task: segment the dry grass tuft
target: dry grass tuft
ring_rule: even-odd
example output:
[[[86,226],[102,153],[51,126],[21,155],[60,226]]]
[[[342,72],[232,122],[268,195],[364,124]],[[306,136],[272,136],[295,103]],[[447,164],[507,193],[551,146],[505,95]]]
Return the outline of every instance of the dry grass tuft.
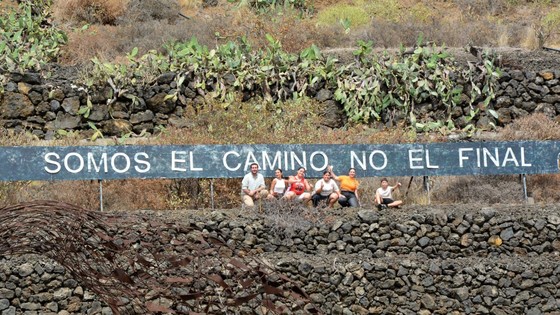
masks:
[[[557,121],[552,119],[543,113],[535,113],[530,115],[518,118],[498,132],[498,139],[505,141],[526,140],[560,140],[560,127]]]
[[[113,24],[116,20],[125,10],[129,4],[129,0],[58,0],[60,1],[55,1],[52,7],[53,15],[58,21],[70,21],[105,24]]]
[[[439,204],[473,203],[483,205],[500,204],[511,204],[523,202],[522,184],[518,175],[493,175],[491,176],[460,176],[438,177],[434,179],[431,198],[432,202]]]

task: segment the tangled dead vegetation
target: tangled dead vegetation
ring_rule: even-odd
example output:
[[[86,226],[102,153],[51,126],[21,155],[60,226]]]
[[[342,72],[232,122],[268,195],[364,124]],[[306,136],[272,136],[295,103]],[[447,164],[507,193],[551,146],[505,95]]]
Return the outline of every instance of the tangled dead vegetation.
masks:
[[[192,225],[174,223],[140,214],[122,213],[110,214],[88,210],[65,203],[53,201],[36,201],[0,208],[0,252],[4,257],[31,253],[43,255],[52,259],[67,269],[74,278],[105,301],[115,314],[177,313],[182,314],[197,312],[211,313],[234,310],[238,313],[253,313],[255,308],[274,313],[283,313],[303,309],[312,313],[321,313],[310,303],[305,293],[294,283],[284,276],[275,272],[263,262],[248,256],[242,257],[237,253],[233,245],[220,235],[207,235]]]

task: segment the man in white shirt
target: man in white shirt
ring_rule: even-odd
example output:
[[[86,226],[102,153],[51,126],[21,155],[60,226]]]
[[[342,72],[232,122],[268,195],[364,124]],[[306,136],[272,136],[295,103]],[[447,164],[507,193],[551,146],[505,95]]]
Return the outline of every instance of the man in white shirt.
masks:
[[[245,175],[242,181],[242,189],[241,193],[243,202],[245,206],[252,207],[254,206],[254,201],[261,198],[265,198],[268,194],[265,184],[263,175],[259,173],[259,167],[257,163],[252,163],[250,166],[251,172]]]

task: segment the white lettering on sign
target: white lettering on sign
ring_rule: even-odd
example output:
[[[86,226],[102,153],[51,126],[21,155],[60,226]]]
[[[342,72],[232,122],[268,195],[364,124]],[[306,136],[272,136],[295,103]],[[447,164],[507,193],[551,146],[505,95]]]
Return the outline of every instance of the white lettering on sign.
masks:
[[[87,154],[88,168],[89,169],[93,168],[98,174],[103,166],[103,168],[105,173],[108,173],[107,153],[102,153],[100,158],[99,165],[95,162],[94,155],[90,152]]]
[[[46,165],[44,168],[47,173],[52,174],[56,174],[63,170],[74,174],[82,172],[95,173],[107,173],[111,171],[118,173],[125,173],[129,171],[132,165],[132,161],[134,161],[134,168],[137,172],[142,173],[148,172],[151,167],[148,154],[144,152],[139,152],[135,154],[132,160],[126,153],[118,152],[109,157],[105,152],[97,155],[93,152],[87,152],[84,157],[79,153],[71,152],[62,157],[58,153],[50,152],[45,154],[44,158]]]
[[[188,170],[190,171],[203,171],[203,168],[198,167],[198,168],[194,166],[194,155],[192,151],[172,151],[171,158],[171,171],[179,171],[184,172]],[[188,154],[188,162],[186,159]],[[188,164],[188,169],[186,165],[184,164]]]
[[[386,154],[382,151],[378,150],[373,150],[369,155],[366,161],[366,152],[362,151],[361,159],[355,151],[351,151],[351,168],[360,168],[363,170],[366,170],[368,165],[367,162],[369,162],[369,166],[376,170],[380,170],[384,169],[387,165],[388,161]],[[377,165],[373,162],[376,155],[380,155],[383,161],[381,165]],[[355,165],[356,162],[359,166],[357,167]]]
[[[222,160],[223,166],[230,171],[238,171],[242,164],[244,171],[248,171],[252,163],[257,163],[262,170],[273,170],[279,168],[286,170],[295,170],[301,167],[307,168],[308,164],[315,171],[325,170],[329,162],[329,159],[326,153],[322,151],[314,151],[309,154],[305,151],[298,152],[290,151],[278,151],[272,152],[262,151],[259,155],[249,151],[244,157],[239,153],[235,151],[229,151],[224,154]],[[261,158],[261,160],[257,160],[257,156]]]
[[[316,171],[326,170],[328,163],[328,158],[326,154],[324,152],[320,151],[314,151],[310,156],[310,164],[312,169]],[[322,165],[317,166],[315,163],[315,157],[317,156],[319,155],[322,157],[323,163]]]
[[[466,164],[473,164],[470,161],[474,160],[475,165],[479,168],[516,166],[517,167],[531,167],[532,163],[527,163],[525,155],[524,147],[520,147],[518,152],[514,151],[514,148],[508,147],[501,150],[497,147],[492,150],[487,148],[460,148],[458,152],[459,154],[459,167],[465,167]]]
[[[83,168],[85,163],[83,157],[79,154],[74,152],[72,153],[67,154],[63,160],[64,162],[64,166],[67,171],[71,173],[77,173],[81,172]],[[76,168],[71,168],[72,160],[78,161],[77,162],[78,167]],[[75,159],[71,159],[74,158],[75,156]]]
[[[291,165],[291,169],[295,169],[297,165],[298,165],[307,169],[306,158],[306,152],[304,151],[302,151],[302,158],[300,159],[295,152],[291,151],[290,150]],[[295,160],[298,163],[296,164]]]
[[[259,164],[253,152],[248,152],[247,156],[245,160],[244,170],[249,170],[251,164],[255,163]]]
[[[415,150],[410,150],[408,151],[409,161],[409,168],[412,169],[422,169],[426,168],[431,169],[437,169],[440,167],[437,165],[431,165],[430,162],[430,158],[429,151],[427,148],[426,150],[422,149],[413,149]],[[425,155],[424,156],[421,154],[425,153]],[[424,165],[424,161],[425,159],[425,163]]]
[[[275,152],[273,161],[271,163],[269,155],[267,151],[263,151],[262,154],[262,164],[261,166],[263,170],[267,170],[268,169],[273,170],[278,168],[282,168],[281,162],[282,160],[282,155],[280,151]]]
[[[135,170],[140,173],[146,173],[150,171],[151,165],[148,160],[149,159],[149,155],[147,153],[143,152],[139,152],[134,155],[134,160],[138,165],[135,166]],[[140,167],[140,165],[145,167]]]
[[[223,163],[224,167],[230,171],[237,171],[241,166],[241,164],[239,163],[235,166],[231,167],[229,163],[228,165],[228,158],[230,155],[234,155],[238,157],[240,156],[240,154],[234,151],[229,151],[225,153],[223,157]]]
[[[113,170],[117,173],[124,173],[128,171],[130,167],[131,164],[128,155],[127,155],[123,153],[115,153],[111,159],[111,165]],[[118,157],[123,157],[119,160],[124,161],[124,167],[121,169],[118,168],[116,162]]]
[[[59,164],[57,160],[61,157],[57,154],[52,152],[50,153],[45,154],[44,158],[46,163],[48,165],[44,167],[45,171],[50,174],[55,174],[61,171],[61,165]],[[49,168],[49,164],[54,166],[54,168]]]
[[[0,163],[6,162],[8,166],[0,169],[0,178],[23,180],[34,179],[75,179],[140,177],[145,178],[182,178],[186,177],[225,178],[238,177],[248,170],[251,163],[258,163],[264,176],[273,176],[273,169],[280,168],[290,173],[301,167],[308,168],[310,177],[320,177],[320,172],[332,164],[340,168],[353,167],[363,176],[385,176],[389,174],[453,175],[484,174],[541,174],[557,172],[559,142],[536,143],[524,142],[494,143],[490,142],[474,143],[387,145],[343,145],[339,146],[319,145],[261,145],[219,146],[176,146],[168,147],[158,146],[64,147],[42,147],[34,153],[27,148],[7,148],[0,151]],[[37,159],[41,162],[37,165],[27,165],[18,172],[12,171],[21,163],[29,163]],[[547,157],[548,153],[555,154],[553,158]],[[29,154],[37,154],[36,158]]]

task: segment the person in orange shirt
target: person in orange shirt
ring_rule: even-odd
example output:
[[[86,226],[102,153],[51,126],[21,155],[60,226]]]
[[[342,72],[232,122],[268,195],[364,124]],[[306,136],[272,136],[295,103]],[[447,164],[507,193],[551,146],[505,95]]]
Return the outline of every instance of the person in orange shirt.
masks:
[[[349,168],[348,175],[344,175],[338,176],[334,174],[332,165],[328,166],[328,170],[331,174],[332,178],[340,182],[341,195],[339,199],[339,204],[343,207],[359,207],[360,205],[359,196],[358,191],[359,183],[356,178],[356,170],[353,168]]]

